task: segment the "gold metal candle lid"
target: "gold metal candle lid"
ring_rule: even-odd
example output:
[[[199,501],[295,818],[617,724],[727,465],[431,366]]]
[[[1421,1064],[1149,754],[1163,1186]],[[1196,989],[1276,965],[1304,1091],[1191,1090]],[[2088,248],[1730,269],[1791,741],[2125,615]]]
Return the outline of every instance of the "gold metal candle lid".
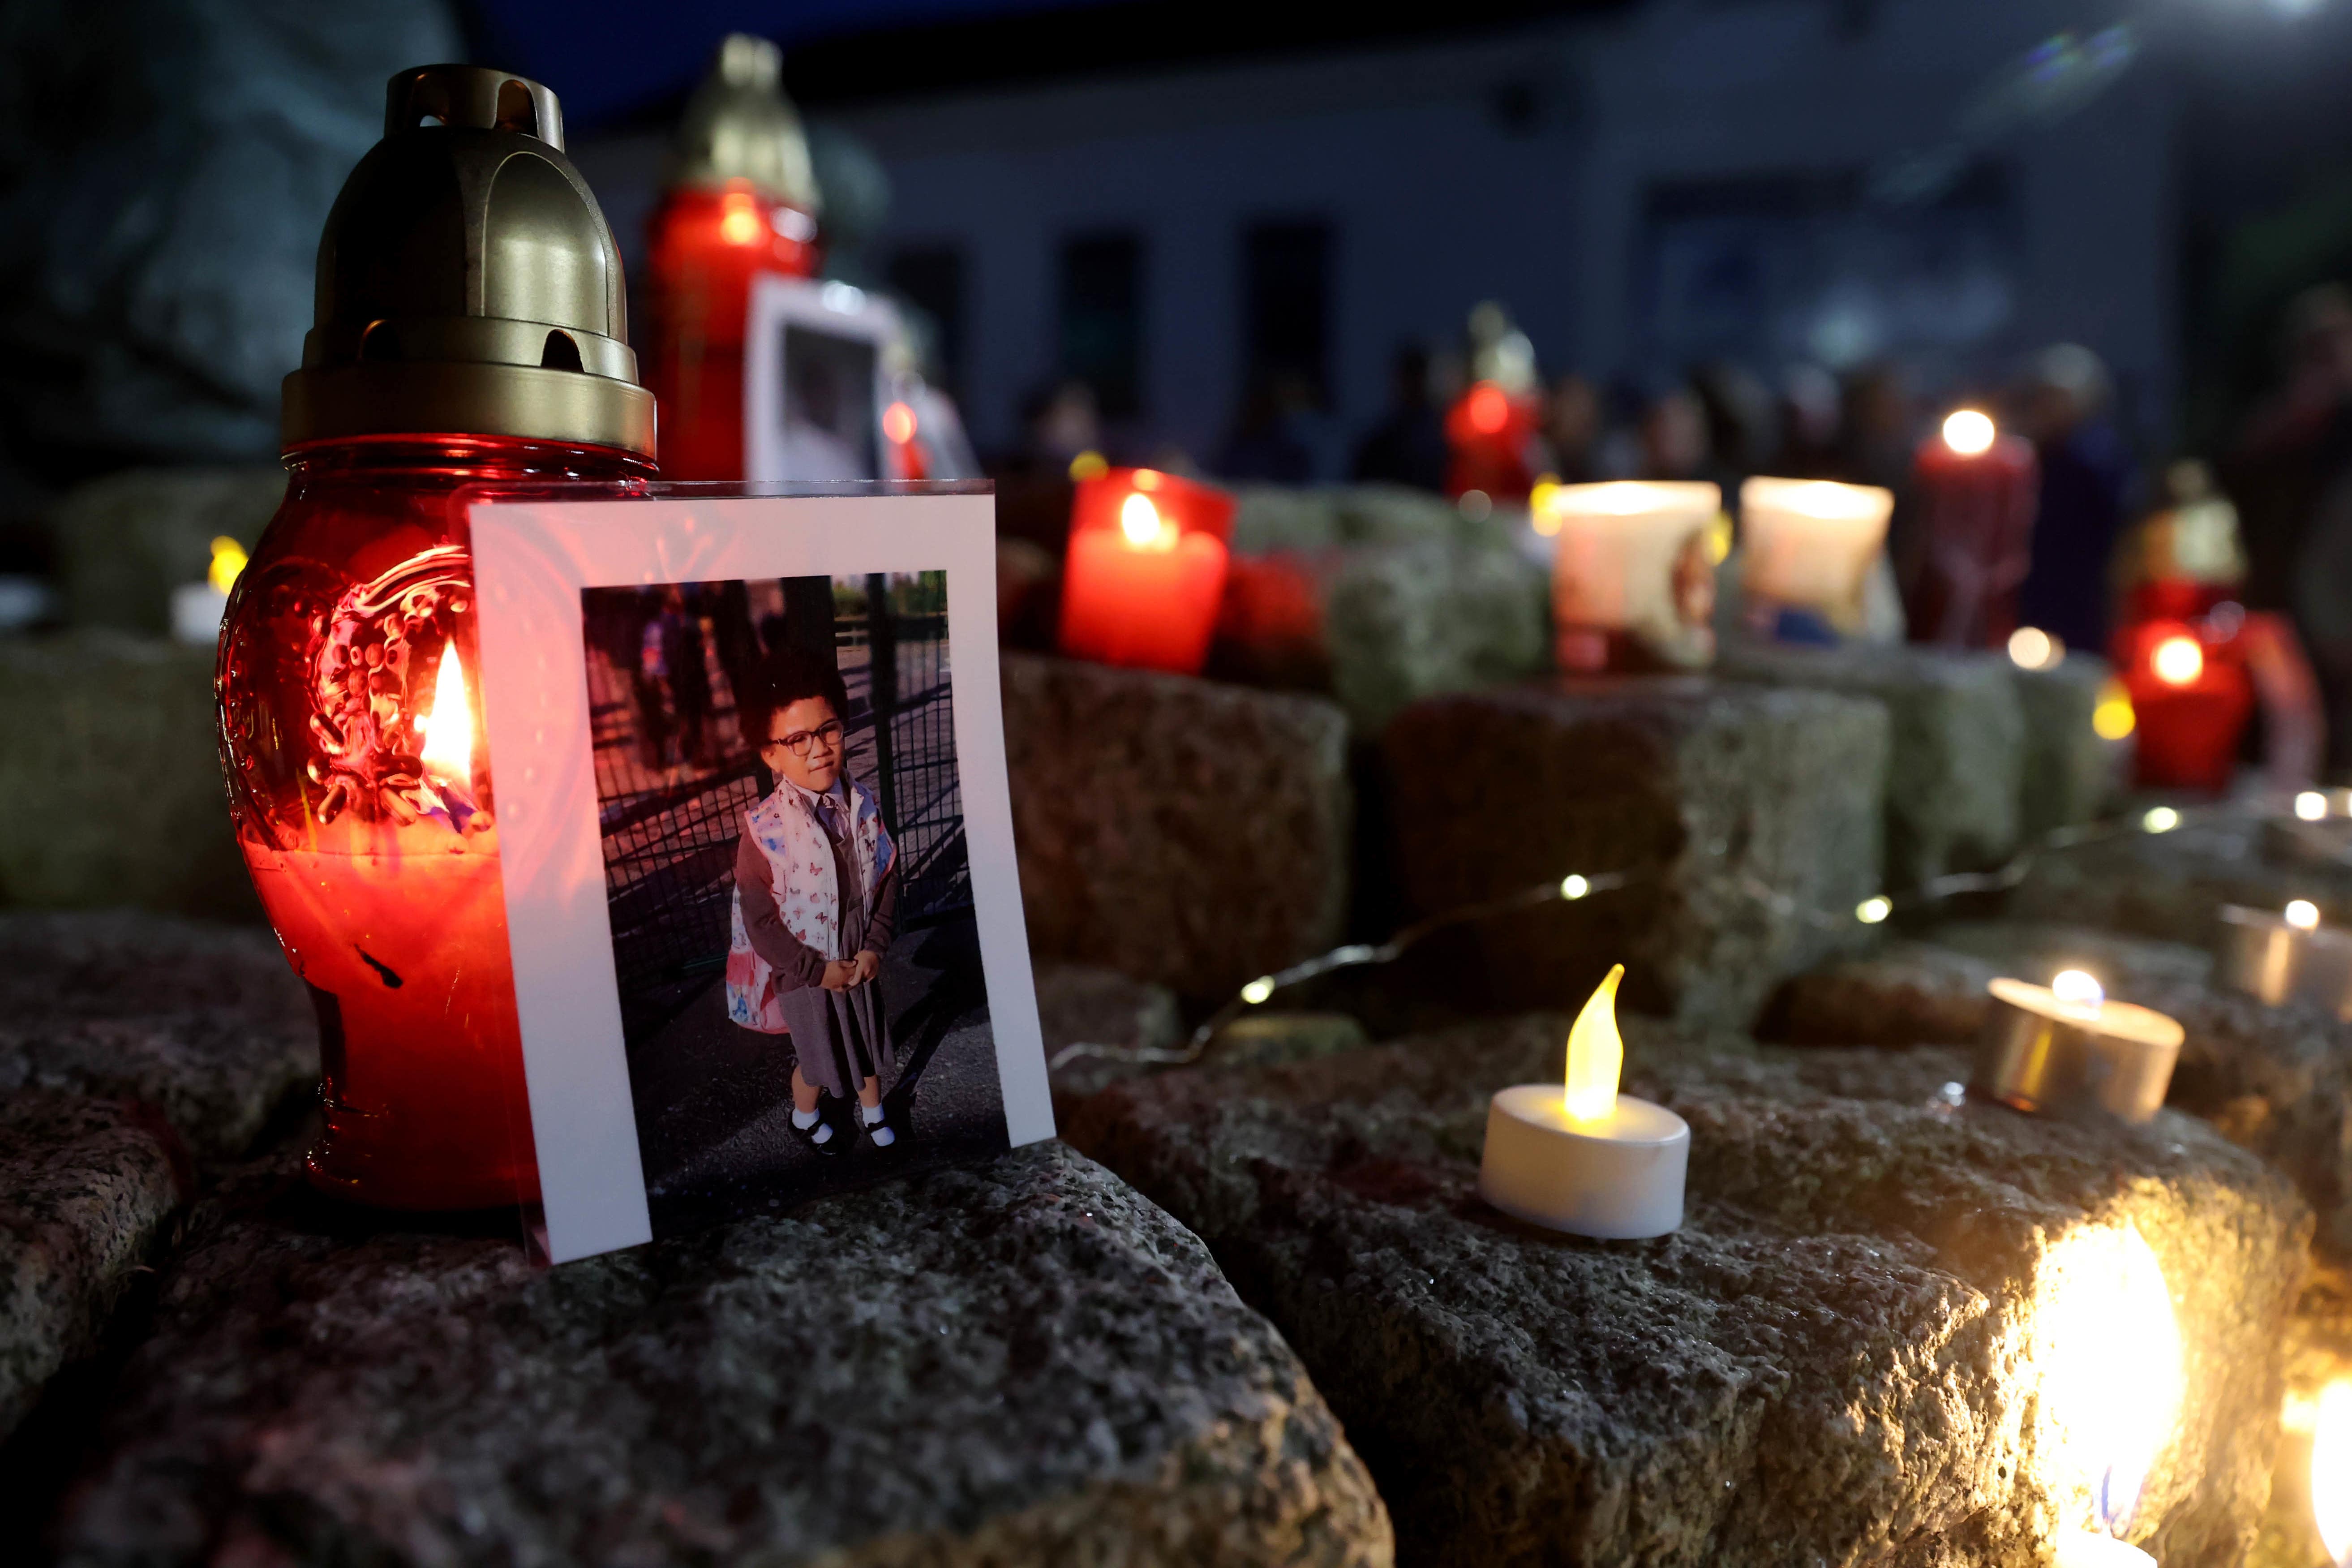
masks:
[[[628,346],[622,264],[609,228],[586,183],[564,155],[558,99],[541,84],[488,68],[441,64],[403,71],[389,81],[384,137],[355,166],[328,218],[319,253],[314,329],[307,335],[302,367],[285,379],[281,437],[287,446],[343,437],[400,433],[496,435],[622,448],[651,458],[656,448],[654,396],[637,383],[636,358]]]
[[[723,186],[733,179],[746,180],[764,196],[815,216],[822,205],[804,132],[796,112],[781,89],[781,52],[772,42],[745,34],[730,34],[722,41],[710,71],[690,98],[671,152],[665,184],[672,188]]]

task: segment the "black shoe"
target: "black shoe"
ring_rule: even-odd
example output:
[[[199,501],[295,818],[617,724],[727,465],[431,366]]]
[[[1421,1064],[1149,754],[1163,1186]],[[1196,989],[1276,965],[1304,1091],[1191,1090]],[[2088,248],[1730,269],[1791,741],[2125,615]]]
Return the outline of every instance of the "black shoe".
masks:
[[[894,1127],[886,1110],[883,1118],[877,1121],[868,1122],[864,1116],[862,1106],[856,1114],[856,1123],[879,1153],[889,1154],[895,1153],[904,1145],[904,1139]],[[889,1134],[887,1139],[877,1139],[877,1134]]]
[[[820,1155],[837,1158],[853,1140],[840,1124],[838,1116],[830,1112],[826,1101],[831,1097],[821,1095],[816,1121],[807,1128],[793,1125],[792,1130],[795,1137]]]

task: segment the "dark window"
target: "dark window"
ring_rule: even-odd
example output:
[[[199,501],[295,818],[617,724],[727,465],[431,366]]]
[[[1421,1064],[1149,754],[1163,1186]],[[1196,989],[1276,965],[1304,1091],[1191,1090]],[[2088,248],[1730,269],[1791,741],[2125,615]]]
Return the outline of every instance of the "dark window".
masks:
[[[929,370],[936,372],[950,393],[961,402],[965,395],[965,258],[961,247],[943,244],[904,248],[892,257],[887,275],[891,288],[929,318],[929,326],[936,334]]]
[[[1320,406],[1328,405],[1329,379],[1331,226],[1320,221],[1261,222],[1247,228],[1244,243],[1244,362],[1248,380],[1265,386],[1286,383]]]
[[[1083,380],[1093,388],[1101,413],[1110,417],[1129,416],[1140,412],[1142,375],[1142,241],[1130,232],[1098,232],[1071,237],[1063,244],[1061,262],[1060,320],[1061,370],[1065,375]]]

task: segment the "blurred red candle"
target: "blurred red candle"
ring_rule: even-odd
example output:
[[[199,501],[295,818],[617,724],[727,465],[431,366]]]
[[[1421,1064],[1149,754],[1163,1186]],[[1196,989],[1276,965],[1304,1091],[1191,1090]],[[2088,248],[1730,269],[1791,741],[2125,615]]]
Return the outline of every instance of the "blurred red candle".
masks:
[[[689,102],[674,151],[666,194],[649,226],[646,380],[662,406],[664,475],[676,479],[725,479],[743,478],[745,342],[748,305],[753,281],[762,273],[807,278],[817,270],[817,199],[799,121],[779,88],[780,55],[768,41],[735,34],[723,41],[711,73]]]
[[[2144,786],[2190,789],[2220,794],[2228,788],[2255,697],[2237,635],[2240,614],[2231,604],[2197,620],[2154,618],[2126,627],[2115,641],[2136,719],[2137,781]]]
[[[2016,627],[2016,597],[2030,565],[2032,531],[2038,508],[2038,464],[2031,442],[1998,432],[1990,417],[1971,408],[1951,414],[1937,435],[1919,446],[1915,458],[1916,531],[1924,553],[1910,576],[1906,609],[1912,641],[1958,647],[1999,647]]]
[[[1542,414],[1541,399],[1530,392],[1515,395],[1497,381],[1483,380],[1472,384],[1445,416],[1444,428],[1451,453],[1447,490],[1457,498],[1475,489],[1494,500],[1521,500],[1528,496],[1536,479],[1529,459],[1529,447]]]
[[[1196,675],[1205,662],[1224,586],[1234,500],[1219,490],[1151,469],[1113,469],[1077,484],[1063,587],[1060,645],[1066,654],[1103,663]]]

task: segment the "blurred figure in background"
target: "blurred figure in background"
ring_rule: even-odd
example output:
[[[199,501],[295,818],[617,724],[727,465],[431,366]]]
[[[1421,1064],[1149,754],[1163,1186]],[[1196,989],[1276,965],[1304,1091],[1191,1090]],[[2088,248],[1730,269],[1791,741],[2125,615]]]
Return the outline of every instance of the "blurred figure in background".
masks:
[[[2058,344],[2037,355],[2018,390],[2018,416],[2021,432],[2035,444],[2040,463],[2040,501],[2032,538],[2032,565],[2019,595],[2021,623],[2040,627],[2074,647],[2100,648],[2106,645],[2111,562],[2137,488],[2137,464],[2110,416],[2112,380],[2097,355],[2078,344]]]
[[[1841,479],[1846,476],[1840,443],[1844,425],[1842,392],[1835,377],[1819,364],[1801,363],[1790,366],[1783,375],[1780,391],[1781,448],[1772,471],[1785,477],[1811,479]]]
[[[1603,432],[1601,401],[1595,386],[1581,375],[1570,372],[1556,380],[1548,395],[1542,435],[1549,448],[1549,468],[1565,483],[1586,483],[1600,478],[1601,444]]]
[[[1689,375],[1690,388],[1705,413],[1710,471],[1698,477],[1715,479],[1724,489],[1727,503],[1736,499],[1740,482],[1752,474],[1772,471],[1780,443],[1772,392],[1758,375],[1735,362],[1720,360],[1696,366]]]
[[[1712,466],[1707,414],[1705,405],[1689,386],[1677,383],[1653,395],[1642,411],[1639,423],[1639,478],[1655,480],[1706,480],[1717,478]]]
[[[1292,372],[1257,372],[1252,375],[1216,467],[1223,479],[1302,485],[1313,478],[1313,453],[1298,429],[1299,422],[1312,406],[1312,395],[1304,378]]]
[[[1391,401],[1389,410],[1358,444],[1351,465],[1351,478],[1360,481],[1385,481],[1436,491],[1444,489],[1448,456],[1440,408],[1433,395],[1433,366],[1430,353],[1423,344],[1409,342],[1399,346],[1391,360]]]
[[[1097,400],[1092,386],[1073,377],[1030,396],[1023,410],[1025,447],[1022,465],[1026,470],[1048,476],[1063,476],[1079,453],[1101,450],[1103,437]]]

